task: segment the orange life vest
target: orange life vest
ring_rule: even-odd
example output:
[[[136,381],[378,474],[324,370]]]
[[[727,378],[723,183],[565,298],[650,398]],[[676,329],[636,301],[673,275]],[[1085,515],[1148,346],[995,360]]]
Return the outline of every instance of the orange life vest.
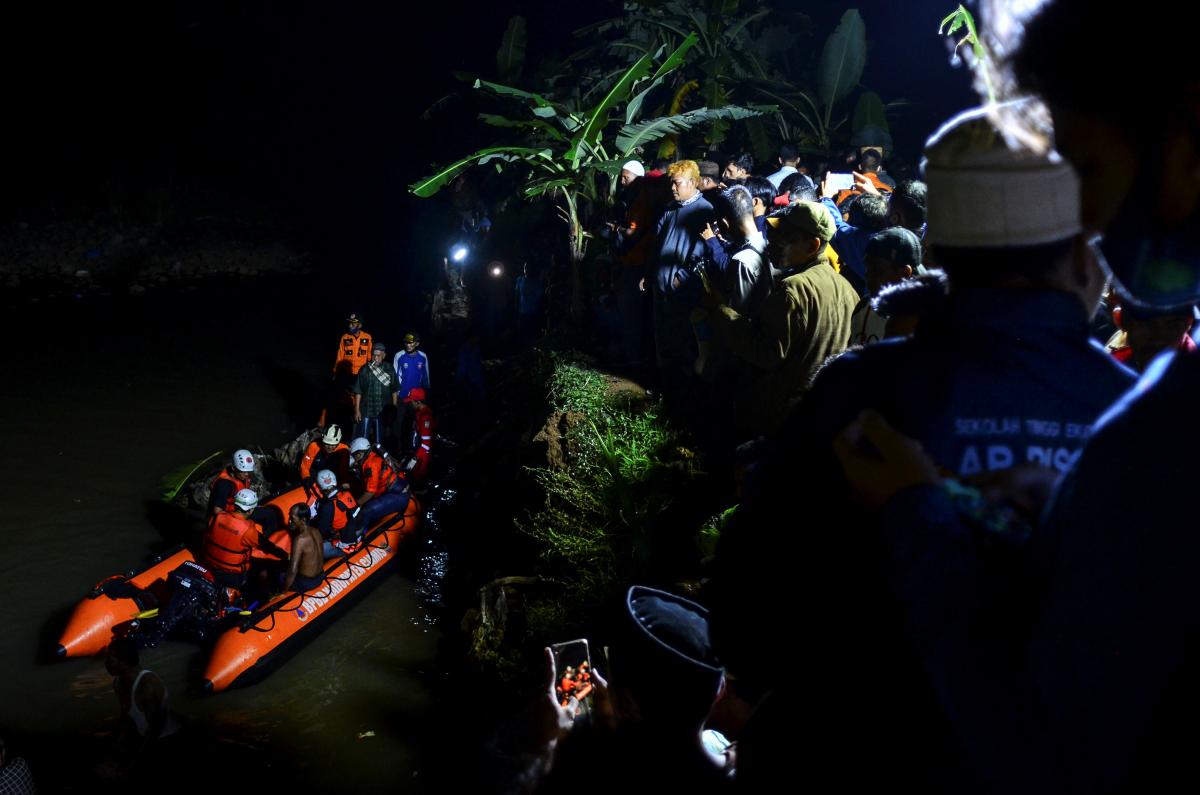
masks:
[[[351,493],[341,490],[333,499],[333,505],[332,528],[335,539],[340,540],[350,541],[354,539],[343,539],[341,531],[349,525],[352,517],[358,506],[357,502]]]
[[[364,478],[364,487],[366,491],[378,496],[388,491],[396,484],[399,477],[387,461],[377,451],[371,450],[362,461],[362,470]]]
[[[878,177],[877,172],[865,172],[864,175],[876,188],[881,193],[891,193],[893,190],[892,186],[888,184]],[[839,192],[834,200],[835,205],[841,208],[843,202],[853,195],[861,195],[864,191],[856,189],[846,189]]]
[[[249,480],[242,480],[236,477],[230,472],[229,467],[224,467],[210,485],[210,493],[219,480],[227,480],[234,484],[234,488],[230,491],[226,504],[221,508],[226,512],[234,510],[235,505],[234,500],[238,490],[251,488]]]
[[[238,513],[224,512],[217,515],[210,521],[203,538],[203,555],[210,568],[229,573],[243,573],[248,570],[252,552],[261,542],[261,527],[249,518]]]
[[[341,339],[333,371],[337,372],[339,363],[346,361],[350,363],[352,374],[357,375],[362,366],[368,362],[371,358],[373,343],[371,335],[361,330],[356,334],[345,333]]]
[[[348,447],[343,443],[339,443],[332,452],[325,453],[323,441],[319,438],[309,443],[299,463],[299,471],[302,479],[310,477],[315,462],[325,456],[332,456],[344,450],[348,452]],[[326,466],[317,466],[318,470],[332,467]],[[342,473],[334,472],[339,475]]]

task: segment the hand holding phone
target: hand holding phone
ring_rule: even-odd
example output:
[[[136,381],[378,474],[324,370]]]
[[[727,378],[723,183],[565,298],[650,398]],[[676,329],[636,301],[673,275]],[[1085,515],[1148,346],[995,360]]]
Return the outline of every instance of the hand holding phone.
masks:
[[[855,185],[853,173],[830,172],[827,176],[825,183],[827,191],[835,193],[845,190],[853,190]]]
[[[594,687],[589,649],[585,638],[552,645],[551,648],[556,676],[554,692],[560,706],[575,720],[590,718],[593,708],[593,695]]]

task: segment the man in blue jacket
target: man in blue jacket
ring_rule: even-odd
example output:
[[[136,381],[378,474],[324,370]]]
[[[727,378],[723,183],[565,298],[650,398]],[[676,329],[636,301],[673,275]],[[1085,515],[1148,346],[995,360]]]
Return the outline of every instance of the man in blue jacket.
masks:
[[[653,272],[655,341],[657,362],[663,389],[672,393],[678,393],[689,380],[697,353],[690,321],[690,313],[698,304],[700,281],[697,270],[704,258],[705,246],[701,234],[717,218],[713,206],[699,193],[699,170],[695,161],[685,160],[670,165],[668,172],[674,201],[667,207],[657,226],[657,256]]]
[[[858,492],[884,508],[880,537],[888,541],[917,651],[942,701],[993,792],[1162,792],[1192,776],[1200,692],[1195,685],[1200,616],[1196,610],[1200,539],[1194,526],[1198,503],[1190,478],[1200,446],[1200,427],[1192,415],[1200,384],[1200,354],[1168,351],[1151,365],[1138,384],[1100,419],[1085,451],[1059,487],[1033,543],[1048,582],[1021,643],[1006,645],[996,630],[995,601],[978,575],[989,563],[973,539],[977,531],[916,445],[876,419],[858,421],[864,440],[839,444],[840,455]],[[1016,86],[1039,94],[1053,115],[1055,142],[1084,176],[1081,192],[1085,225],[1106,234],[1100,246],[1120,288],[1145,304],[1166,309],[1191,305],[1200,299],[1200,185],[1195,178],[1200,155],[1200,104],[1195,93],[1200,67],[1187,47],[1168,51],[1140,100],[1157,111],[1152,122],[1137,123],[1127,108],[1115,108],[1096,88],[1117,77],[1126,65],[1086,59],[1059,46],[1065,35],[1101,49],[1153,35],[1155,21],[1134,16],[1090,16],[1083,0],[1052,0],[1023,25],[1023,39],[1011,58]]]
[[[394,358],[394,368],[400,379],[399,394],[403,397],[407,395],[411,389],[418,387],[430,391],[429,361],[426,354],[419,350],[420,336],[414,332],[410,332],[404,335],[404,350],[396,354]]]
[[[723,658],[738,678],[768,686],[777,657],[776,615],[752,609],[755,603],[775,604],[789,590],[791,603],[804,606],[795,620],[812,640],[808,679],[824,686],[777,695],[784,714],[799,704],[822,728],[823,742],[813,753],[839,771],[856,770],[846,789],[863,789],[898,776],[924,790],[978,791],[960,744],[909,647],[883,540],[854,505],[832,451],[833,436],[864,409],[873,409],[918,441],[940,469],[966,477],[991,476],[1028,466],[1064,472],[1080,454],[1093,423],[1135,378],[1088,337],[1088,325],[1106,281],[1081,223],[1078,177],[1057,155],[1011,149],[981,111],[949,122],[926,146],[930,244],[952,287],[946,308],[939,316],[923,320],[913,338],[884,341],[844,355],[824,366],[758,470],[720,546],[714,625]],[[837,519],[837,526],[811,533],[799,518],[816,516],[816,506]],[[853,760],[868,752],[879,767],[855,768]],[[1001,559],[991,564],[1001,571],[1020,570],[1017,563]],[[941,594],[932,593],[924,604],[929,611],[941,605]]]

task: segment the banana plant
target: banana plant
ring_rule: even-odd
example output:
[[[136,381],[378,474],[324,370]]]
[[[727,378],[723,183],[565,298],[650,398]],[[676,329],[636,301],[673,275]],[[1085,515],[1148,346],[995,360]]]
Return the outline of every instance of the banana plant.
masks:
[[[974,57],[972,65],[977,74],[981,75],[990,104],[996,102],[996,93],[991,73],[993,68],[989,52],[979,37],[974,16],[961,4],[941,21],[938,31],[939,35],[954,37],[962,30],[966,31],[954,46],[954,61],[956,65],[959,58],[958,52],[965,45],[970,45],[970,51]]]
[[[519,169],[523,178],[522,193],[527,199],[546,197],[555,202],[559,215],[567,226],[571,267],[572,309],[576,321],[582,320],[584,311],[582,269],[589,236],[584,223],[589,210],[606,200],[601,187],[614,185],[623,163],[666,135],[718,120],[738,120],[774,111],[769,107],[737,107],[707,108],[646,120],[638,120],[647,99],[682,64],[699,37],[692,32],[675,48],[660,47],[655,53],[644,53],[626,69],[589,111],[579,111],[539,94],[479,79],[474,87],[519,104],[525,112],[521,119],[482,113],[481,122],[507,130],[521,139],[518,144],[489,147],[470,154],[409,186],[410,191],[419,197],[430,197],[471,166],[492,164],[499,170]]]

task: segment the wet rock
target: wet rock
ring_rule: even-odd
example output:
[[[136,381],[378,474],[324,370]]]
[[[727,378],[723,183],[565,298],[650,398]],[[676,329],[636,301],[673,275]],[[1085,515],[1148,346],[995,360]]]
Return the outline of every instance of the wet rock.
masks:
[[[307,446],[311,441],[320,437],[322,429],[316,427],[303,432],[290,442],[272,451],[272,457],[284,464],[293,467],[298,467],[301,458]]]

